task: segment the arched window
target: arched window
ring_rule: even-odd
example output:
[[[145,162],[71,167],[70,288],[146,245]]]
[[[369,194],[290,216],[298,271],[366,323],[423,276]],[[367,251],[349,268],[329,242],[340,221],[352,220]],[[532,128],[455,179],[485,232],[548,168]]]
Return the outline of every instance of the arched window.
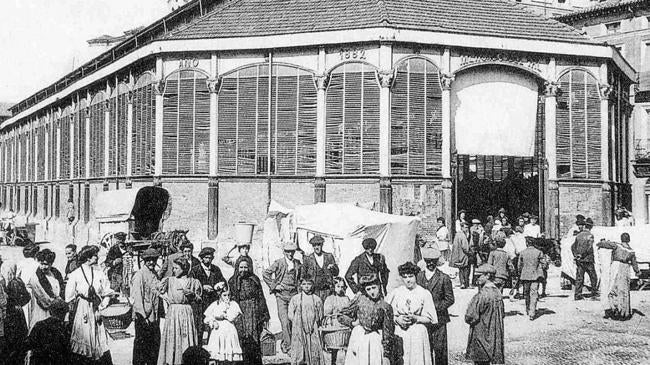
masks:
[[[74,152],[75,156],[73,166],[73,176],[76,178],[84,178],[86,173],[85,165],[86,159],[86,125],[87,103],[86,99],[81,99],[76,110],[74,118]]]
[[[163,111],[163,173],[168,175],[207,174],[209,170],[209,129],[210,97],[206,82],[207,76],[200,72],[192,70],[184,70],[173,73],[167,78],[164,92]]]
[[[597,80],[585,70],[573,69],[561,76],[559,80],[560,92],[557,98],[556,131],[557,155],[557,173],[559,178],[570,178],[597,179],[601,178],[601,143],[600,98]]]
[[[379,170],[379,99],[380,91],[374,68],[364,63],[352,62],[343,64],[332,70],[326,98],[326,174],[377,174]]]
[[[109,176],[123,176],[126,174],[127,132],[127,123],[129,88],[125,83],[119,83],[114,90],[109,101],[109,136],[108,140],[110,141],[108,152]]]
[[[438,68],[430,61],[420,58],[409,58],[399,63],[396,67],[395,79],[391,91],[391,173],[395,175],[422,175],[437,176],[441,174],[442,130],[442,108],[441,91]]]
[[[155,158],[155,106],[154,77],[150,72],[145,72],[135,83],[133,99],[133,123],[131,140],[132,146],[132,171],[133,175],[153,175],[154,171],[153,167]]]
[[[63,112],[61,116],[59,124],[60,130],[60,172],[59,179],[70,179],[70,164],[71,160],[70,151],[70,128],[72,116],[71,109],[70,107],[66,107]]]
[[[315,174],[316,134],[316,91],[312,73],[290,65],[273,65],[271,73],[267,64],[260,64],[242,68],[223,76],[219,93],[218,134],[218,165],[220,174],[243,175],[267,174],[288,175],[311,175]]]
[[[90,177],[100,177],[104,176],[104,144],[105,126],[104,103],[105,97],[104,92],[98,92],[92,99],[89,109],[90,127],[89,125],[90,142],[89,156],[90,162]]]

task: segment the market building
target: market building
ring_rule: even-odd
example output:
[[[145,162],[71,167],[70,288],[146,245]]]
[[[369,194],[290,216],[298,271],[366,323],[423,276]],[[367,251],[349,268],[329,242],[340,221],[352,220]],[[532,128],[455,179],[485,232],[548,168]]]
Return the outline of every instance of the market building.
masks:
[[[196,0],[187,4],[13,107],[13,117],[0,125],[1,202],[40,224],[40,235],[83,243],[99,239],[93,201],[101,191],[157,185],[168,191],[173,209],[164,222],[164,229],[189,229],[192,241],[232,240],[234,223],[244,220],[262,223],[272,199],[291,205],[319,202],[353,202],[385,212],[420,215],[425,232],[434,230],[436,217],[445,216],[450,227],[459,208],[483,220],[503,205],[511,214],[538,213],[547,232],[555,238],[568,229],[576,212],[593,217],[597,224],[612,225],[612,206],[629,203],[630,114],[629,90],[637,75],[616,49],[587,37],[572,27],[531,13],[522,5],[503,0],[325,1],[243,0],[235,3],[212,0]]]

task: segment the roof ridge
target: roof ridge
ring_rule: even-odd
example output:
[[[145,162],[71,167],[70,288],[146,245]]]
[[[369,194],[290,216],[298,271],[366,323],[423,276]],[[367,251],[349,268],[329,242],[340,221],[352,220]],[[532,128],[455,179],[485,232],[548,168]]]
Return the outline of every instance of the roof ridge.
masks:
[[[559,26],[578,35],[582,37],[586,40],[593,40],[582,32],[574,27],[567,24],[546,16],[537,13],[522,3],[511,0],[497,0],[508,4],[510,6],[518,8],[532,16],[537,18],[545,22],[550,25],[554,25]]]

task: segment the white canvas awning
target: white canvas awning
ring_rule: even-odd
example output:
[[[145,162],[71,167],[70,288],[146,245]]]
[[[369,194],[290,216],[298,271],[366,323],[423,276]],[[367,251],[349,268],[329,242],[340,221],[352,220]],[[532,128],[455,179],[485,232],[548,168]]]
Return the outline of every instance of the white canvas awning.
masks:
[[[122,222],[131,218],[133,207],[134,207],[137,195],[140,190],[141,189],[136,188],[132,189],[127,189],[104,191],[97,195],[95,206],[95,218],[99,223],[118,222]]]

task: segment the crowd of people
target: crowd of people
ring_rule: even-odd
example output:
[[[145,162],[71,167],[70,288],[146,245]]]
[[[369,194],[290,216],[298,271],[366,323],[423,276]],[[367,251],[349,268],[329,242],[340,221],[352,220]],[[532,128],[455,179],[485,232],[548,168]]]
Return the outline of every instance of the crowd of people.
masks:
[[[448,309],[455,301],[452,279],[439,268],[445,262],[459,270],[460,288],[478,287],[466,310],[465,321],[470,327],[465,358],[479,364],[504,364],[504,307],[502,290],[509,285],[511,300],[515,300],[521,286],[528,317],[534,321],[540,288],[543,296],[550,257],[539,244],[541,235],[536,215],[524,214],[511,223],[502,209],[495,219],[465,221],[465,211],[459,213],[453,240],[443,218],[438,219],[439,227],[432,239],[418,238],[420,257],[397,267],[403,285],[389,290],[389,272],[384,255],[375,252],[378,243],[372,238],[362,240],[363,253],[354,258],[342,277],[334,255],[323,250],[324,239],[316,234],[309,240],[314,252],[299,260],[294,257],[298,247],[295,242],[284,242],[282,256],[259,274],[254,273],[249,244],[238,244],[239,257],[223,259],[235,269],[228,281],[214,262],[215,250],[209,247],[201,249],[197,257],[193,256],[194,246],[187,241],[158,268],[160,253],[152,247],[139,254],[145,265],[134,273],[132,262],[135,257],[123,234],[114,235],[115,243],[108,251],[103,267],[98,266],[100,247],[67,245],[65,251],[67,262],[62,273],[53,267],[55,253],[32,244],[23,249],[24,259],[17,263],[3,263],[0,284],[0,363],[60,364],[112,364],[112,359],[102,311],[118,301],[118,297],[128,297],[135,329],[132,364],[166,365],[215,361],[219,364],[262,364],[262,337],[270,318],[262,282],[275,298],[282,330],[280,350],[289,355],[292,364],[324,365],[328,356],[334,364],[339,351],[344,351],[345,365],[401,364],[406,365],[448,364],[447,325],[450,321]],[[631,267],[638,271],[628,234],[623,234],[619,243],[602,240],[597,246],[599,251],[610,252],[612,262],[607,281],[607,318],[628,319],[631,315],[629,288]],[[575,240],[572,249],[577,267],[575,300],[583,299],[583,275],[589,275],[594,298],[598,296],[598,281],[594,266],[592,220],[579,215],[572,230]],[[350,334],[344,347],[333,346],[323,340],[325,330]],[[347,297],[348,286],[354,297]]]

